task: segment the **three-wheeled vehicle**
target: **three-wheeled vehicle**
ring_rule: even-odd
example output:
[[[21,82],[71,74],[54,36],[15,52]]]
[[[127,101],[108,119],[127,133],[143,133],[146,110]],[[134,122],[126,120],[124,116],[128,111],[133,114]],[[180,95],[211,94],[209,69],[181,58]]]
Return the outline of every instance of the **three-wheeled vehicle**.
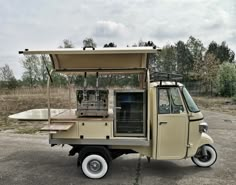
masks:
[[[95,48],[43,50],[25,50],[19,52],[25,55],[31,55],[38,54],[49,55],[52,63],[53,69],[49,74],[48,81],[48,106],[47,113],[48,125],[40,130],[49,132],[49,142],[52,146],[64,144],[70,145],[72,148],[68,154],[73,156],[78,153],[78,162],[85,176],[95,179],[104,177],[107,173],[112,160],[124,154],[137,153],[152,159],[163,160],[172,160],[191,158],[196,165],[202,167],[208,167],[214,164],[217,158],[216,150],[212,147],[213,139],[207,134],[208,126],[204,119],[202,114],[183,84],[179,83],[174,79],[175,75],[156,73],[149,74],[148,63],[150,56],[156,53],[158,49],[151,47],[138,47],[134,48],[105,48],[99,49]],[[69,102],[73,99],[71,95],[74,94],[77,106],[62,110],[57,113],[52,113],[50,101],[50,91],[51,77],[53,73],[62,73],[66,75],[84,75],[84,86],[81,88],[69,88]],[[139,81],[139,85],[135,87],[127,87],[123,88],[115,87],[101,88],[98,82],[100,75],[109,75],[112,74],[120,76],[116,80],[122,79],[122,74],[135,74]],[[95,74],[96,78],[96,87],[88,87],[86,79],[89,73]],[[27,119],[27,112],[26,117],[18,116],[11,116],[17,119]]]

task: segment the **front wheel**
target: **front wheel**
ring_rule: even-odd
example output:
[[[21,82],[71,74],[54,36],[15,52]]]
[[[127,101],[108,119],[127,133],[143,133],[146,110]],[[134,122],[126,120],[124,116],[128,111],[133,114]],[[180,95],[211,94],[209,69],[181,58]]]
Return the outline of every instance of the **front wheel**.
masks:
[[[217,159],[217,153],[213,146],[209,145],[203,145],[203,146],[199,148],[196,154],[191,158],[192,160],[197,166],[202,167],[209,167],[215,163]]]
[[[104,157],[100,155],[96,154],[90,154],[92,155],[87,155],[82,161],[82,162],[81,168],[84,175],[92,179],[97,179],[101,178],[105,176],[108,170],[108,164]]]

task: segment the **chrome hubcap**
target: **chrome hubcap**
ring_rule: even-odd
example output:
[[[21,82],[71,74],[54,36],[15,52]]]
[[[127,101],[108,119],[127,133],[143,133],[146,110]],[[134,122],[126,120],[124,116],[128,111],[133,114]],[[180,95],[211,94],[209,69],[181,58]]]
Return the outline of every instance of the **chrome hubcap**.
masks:
[[[88,168],[90,172],[95,173],[99,173],[100,172],[102,168],[102,164],[97,160],[91,160],[88,164]]]

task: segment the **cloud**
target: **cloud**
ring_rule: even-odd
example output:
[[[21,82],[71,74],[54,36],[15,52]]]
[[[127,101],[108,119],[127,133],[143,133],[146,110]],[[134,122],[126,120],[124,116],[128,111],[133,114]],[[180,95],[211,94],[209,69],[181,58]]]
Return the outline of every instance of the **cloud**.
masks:
[[[41,0],[33,1],[27,0],[17,1],[19,0],[6,1],[0,0],[0,66],[9,63],[19,77],[22,70],[19,64],[19,56],[16,51],[26,48],[32,49],[51,48],[55,48],[61,45],[63,39],[70,39],[74,43],[76,47],[82,47],[82,40],[91,36],[100,48],[106,43],[113,42],[119,47],[130,45],[136,43],[141,39],[144,41],[151,40],[161,47],[167,44],[173,44],[180,40],[186,41],[190,35],[202,41],[206,47],[213,40],[219,43],[226,41],[230,48],[236,51],[236,41],[235,37],[236,29],[236,0],[230,0],[226,1],[218,0],[167,0],[129,0],[123,1],[95,0],[91,1],[83,0],[70,0],[70,3],[66,0],[50,0]]]
[[[127,35],[128,34],[128,30],[126,26],[124,24],[111,21],[98,21],[96,24],[95,30],[93,34],[96,37],[123,37]]]
[[[159,40],[172,40],[181,39],[187,36],[190,36],[191,33],[189,33],[187,28],[188,26],[189,25],[185,25],[179,26],[175,24],[170,24],[166,22],[167,23],[161,23],[156,25],[153,29],[151,33],[151,36]]]

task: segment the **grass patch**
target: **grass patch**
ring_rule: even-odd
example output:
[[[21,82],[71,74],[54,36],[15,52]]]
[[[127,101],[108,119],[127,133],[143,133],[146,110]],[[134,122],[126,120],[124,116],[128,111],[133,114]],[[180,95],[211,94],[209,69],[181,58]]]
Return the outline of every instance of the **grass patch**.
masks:
[[[232,100],[235,105],[236,103],[236,95],[232,97]]]
[[[14,133],[21,134],[34,134],[40,131],[40,128],[36,128],[32,127],[33,128],[29,128],[25,127],[27,128],[21,128],[15,131],[17,132]]]
[[[236,100],[235,102],[232,98],[218,97],[209,97],[205,96],[203,97],[193,97],[194,101],[196,102],[200,109],[211,110],[211,111],[227,113],[227,114],[236,115]]]

